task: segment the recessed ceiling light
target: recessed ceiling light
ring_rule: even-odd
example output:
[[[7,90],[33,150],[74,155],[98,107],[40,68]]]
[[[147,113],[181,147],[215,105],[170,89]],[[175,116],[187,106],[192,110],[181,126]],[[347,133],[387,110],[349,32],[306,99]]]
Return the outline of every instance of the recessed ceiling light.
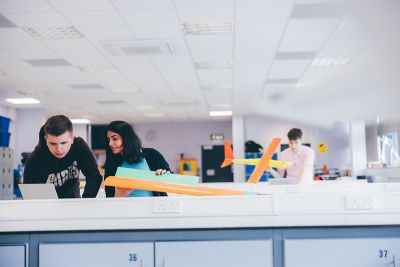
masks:
[[[210,111],[209,114],[211,117],[226,116],[232,116],[232,111]]]
[[[9,98],[5,100],[8,102],[14,104],[39,104],[40,102],[39,100],[32,98]]]
[[[148,113],[143,115],[146,117],[165,117],[165,115],[161,113]]]
[[[96,65],[80,65],[76,67],[79,69],[85,72],[116,72],[117,70],[115,66],[111,64],[98,64]]]
[[[137,92],[139,91],[138,88],[132,86],[130,87],[120,87],[110,88],[108,89],[112,92],[119,93],[124,93]]]
[[[81,118],[82,119],[71,119],[71,122],[74,124],[90,124],[90,120]]]
[[[76,28],[72,26],[67,26],[69,27],[41,27],[37,28],[29,27],[24,27],[23,29],[28,33],[38,40],[55,39],[69,39],[82,38],[83,36]]]
[[[201,22],[183,23],[183,30],[185,34],[213,34],[228,33],[232,33],[233,31],[233,22],[231,21],[211,21],[209,22]]]
[[[316,58],[318,59],[314,59],[311,64],[311,67],[327,67],[332,66],[345,65],[349,63],[351,59],[352,58]]]
[[[233,65],[233,61],[229,61],[227,62],[195,62],[194,65],[196,69],[231,69]]]

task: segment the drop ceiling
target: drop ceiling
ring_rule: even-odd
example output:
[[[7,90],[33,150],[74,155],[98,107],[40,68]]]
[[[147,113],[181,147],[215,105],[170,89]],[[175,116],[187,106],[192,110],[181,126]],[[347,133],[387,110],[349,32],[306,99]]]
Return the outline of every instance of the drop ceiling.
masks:
[[[210,111],[233,110],[233,116],[263,115],[318,124],[364,119],[373,121],[377,116],[400,119],[399,42],[399,4],[394,1],[377,1],[275,0],[142,0],[0,0],[0,105],[21,108],[44,108],[48,115],[63,113],[73,118],[88,118],[94,123],[106,123],[117,118],[133,122],[211,121],[221,119],[208,116]],[[39,105],[18,106],[5,102],[5,98],[32,97],[40,101]],[[343,62],[329,65],[319,63],[328,62]],[[200,29],[208,30],[203,33],[195,32]]]

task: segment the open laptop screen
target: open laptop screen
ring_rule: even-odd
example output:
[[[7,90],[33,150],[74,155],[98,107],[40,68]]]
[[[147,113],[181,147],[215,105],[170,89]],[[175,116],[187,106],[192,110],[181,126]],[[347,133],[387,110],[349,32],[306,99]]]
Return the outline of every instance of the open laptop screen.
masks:
[[[58,199],[58,196],[55,189],[53,184],[47,183],[45,184],[19,184],[19,186],[22,196],[24,200],[31,199]]]

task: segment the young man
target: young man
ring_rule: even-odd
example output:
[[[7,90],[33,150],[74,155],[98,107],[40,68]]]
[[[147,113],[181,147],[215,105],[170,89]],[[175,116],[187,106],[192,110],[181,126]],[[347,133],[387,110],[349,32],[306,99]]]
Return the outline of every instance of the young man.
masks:
[[[39,142],[35,149],[28,159],[25,168],[23,176],[24,178],[24,183],[53,183],[59,198],[80,198],[79,177],[80,170],[86,176],[86,184],[82,197],[87,198],[93,198],[97,195],[102,179],[98,169],[97,164],[89,147],[82,138],[73,136],[72,123],[65,115],[58,115],[49,118],[42,127],[39,134]]]
[[[276,178],[283,178],[286,170],[286,178],[293,179],[295,183],[302,184],[309,184],[313,182],[314,164],[314,153],[312,149],[308,147],[301,144],[302,133],[301,129],[294,128],[289,131],[287,135],[289,144],[289,148],[288,148],[281,152],[278,156],[278,160],[290,162],[294,163],[293,167],[286,169],[278,169],[278,171],[270,170],[272,175]]]

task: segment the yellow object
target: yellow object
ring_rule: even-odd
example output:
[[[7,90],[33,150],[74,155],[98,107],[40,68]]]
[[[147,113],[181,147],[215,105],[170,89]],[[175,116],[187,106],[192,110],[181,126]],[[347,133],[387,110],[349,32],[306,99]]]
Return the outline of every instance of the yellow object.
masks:
[[[327,143],[323,142],[322,142],[318,144],[317,149],[318,147],[318,152],[321,154],[323,154],[327,152]]]
[[[288,162],[275,160],[270,160],[269,162],[269,166],[273,168],[289,168],[293,166],[293,164],[292,162]],[[259,163],[260,159],[258,158],[254,159],[233,159],[232,161],[236,163],[240,163],[250,165],[256,165]]]
[[[224,142],[224,160],[222,164],[221,163],[221,168],[223,168],[230,165],[235,162],[250,165],[258,165],[260,162],[260,158],[250,159],[235,159],[231,145],[226,139]],[[293,163],[289,162],[279,161],[270,159],[268,165],[269,163],[269,167],[276,168],[285,168],[283,169],[289,168],[293,166]],[[276,142],[276,140],[274,141],[272,142]],[[277,145],[276,143],[273,145]],[[273,154],[274,153],[272,153],[271,158]]]
[[[190,175],[197,176],[197,163],[195,159],[181,159],[179,163],[179,173],[185,175]]]

